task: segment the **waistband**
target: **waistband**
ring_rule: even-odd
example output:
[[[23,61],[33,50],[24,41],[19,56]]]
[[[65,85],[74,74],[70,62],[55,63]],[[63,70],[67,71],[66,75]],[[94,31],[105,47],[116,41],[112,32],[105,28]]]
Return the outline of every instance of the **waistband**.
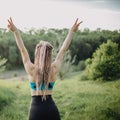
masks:
[[[32,97],[32,99],[42,99],[40,98],[44,96],[42,95],[37,95],[39,96],[35,95],[30,97]],[[52,95],[45,95],[47,99],[48,98],[52,98]]]
[[[34,104],[38,104],[44,101],[45,102],[49,102],[53,101],[52,96],[53,95],[48,95],[42,96],[44,95],[41,95],[37,96],[32,96],[32,103]]]

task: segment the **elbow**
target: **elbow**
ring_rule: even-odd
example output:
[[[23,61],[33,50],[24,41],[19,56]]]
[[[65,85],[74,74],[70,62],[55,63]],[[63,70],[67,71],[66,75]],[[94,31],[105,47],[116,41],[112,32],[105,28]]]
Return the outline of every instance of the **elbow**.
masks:
[[[60,52],[61,50],[61,54],[64,54],[65,53],[67,49],[65,48],[61,48]]]
[[[25,52],[23,48],[19,48],[22,54],[23,53]]]

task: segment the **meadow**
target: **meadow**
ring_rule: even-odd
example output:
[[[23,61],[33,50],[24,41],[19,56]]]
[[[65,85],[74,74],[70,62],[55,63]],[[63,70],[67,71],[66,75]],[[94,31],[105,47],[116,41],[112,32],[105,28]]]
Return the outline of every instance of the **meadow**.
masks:
[[[74,73],[69,75],[65,78],[62,80],[57,80],[54,89],[53,94],[53,98],[58,107],[60,114],[62,120],[120,120],[120,80],[118,80],[111,82],[104,82],[86,81],[82,81],[80,78],[81,74],[78,72],[79,73]],[[31,100],[30,93],[29,83],[27,79],[25,80],[14,79],[12,80],[2,80],[1,78],[0,83],[0,120],[27,120],[28,112],[29,112],[30,100]]]

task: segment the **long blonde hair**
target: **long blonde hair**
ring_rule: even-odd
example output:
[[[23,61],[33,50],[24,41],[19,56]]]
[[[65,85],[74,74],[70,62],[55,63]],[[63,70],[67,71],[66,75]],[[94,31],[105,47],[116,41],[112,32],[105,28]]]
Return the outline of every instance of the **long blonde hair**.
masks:
[[[52,58],[52,48],[53,48],[51,44],[47,42],[43,41],[40,41],[40,43],[36,45],[35,56],[35,63],[34,61],[35,66],[35,70],[36,76],[35,75],[36,79],[36,85],[38,89],[42,82],[43,83],[45,84],[45,88],[47,91],[49,80],[51,68]]]

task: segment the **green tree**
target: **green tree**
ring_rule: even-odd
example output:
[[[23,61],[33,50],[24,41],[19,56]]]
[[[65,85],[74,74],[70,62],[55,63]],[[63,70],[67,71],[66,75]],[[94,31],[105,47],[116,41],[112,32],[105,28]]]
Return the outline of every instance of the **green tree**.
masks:
[[[120,53],[118,49],[118,44],[113,42],[109,40],[107,43],[103,43],[95,52],[94,51],[93,58],[89,59],[87,63],[87,67],[85,73],[88,77],[88,79],[99,80],[109,81],[118,79],[120,76]]]
[[[92,55],[94,52],[102,43],[107,42],[108,39],[119,44],[119,49],[120,47],[120,32],[116,30],[115,31],[105,30],[101,30],[99,27],[97,30],[91,31],[87,28],[86,28],[82,31],[78,30],[74,35],[74,37],[72,41],[72,43],[69,48],[71,59],[72,62],[74,58],[74,65],[78,65],[80,61],[85,60],[92,57]],[[65,29],[59,29],[49,28],[51,29],[44,28],[36,30],[37,29],[31,28],[32,29],[28,30],[25,32],[20,31],[23,41],[27,49],[30,56],[32,62],[34,62],[34,52],[36,44],[41,40],[44,40],[50,42],[53,46],[54,47],[53,54],[53,61],[58,52],[68,32],[68,29],[64,28]],[[14,36],[12,32],[5,29],[0,28],[0,54],[1,58],[3,58],[7,59],[6,66],[7,69],[14,69],[14,67],[22,67],[23,65],[21,57],[20,52],[16,44]],[[10,48],[13,47],[15,48]],[[13,58],[13,62],[12,60]],[[12,55],[13,54],[15,55]]]

